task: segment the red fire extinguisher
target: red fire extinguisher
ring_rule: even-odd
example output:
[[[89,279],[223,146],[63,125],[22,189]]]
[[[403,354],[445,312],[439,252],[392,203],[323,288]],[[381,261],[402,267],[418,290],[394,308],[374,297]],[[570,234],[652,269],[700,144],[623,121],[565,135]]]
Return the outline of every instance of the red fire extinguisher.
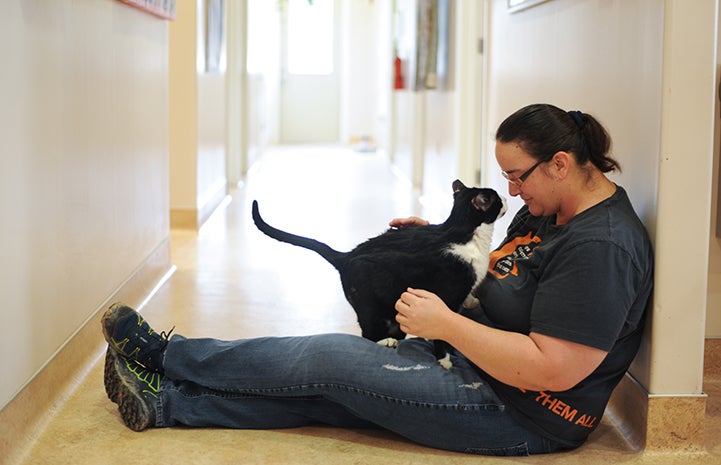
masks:
[[[394,59],[394,90],[405,89],[404,79],[402,71],[402,61],[396,52]]]

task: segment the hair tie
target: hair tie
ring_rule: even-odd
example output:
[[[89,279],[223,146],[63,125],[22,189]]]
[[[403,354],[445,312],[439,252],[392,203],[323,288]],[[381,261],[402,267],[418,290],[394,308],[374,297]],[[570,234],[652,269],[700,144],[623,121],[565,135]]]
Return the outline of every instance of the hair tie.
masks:
[[[571,111],[568,111],[568,113],[572,118],[577,126],[582,130],[585,124],[584,116],[582,112],[575,110]]]

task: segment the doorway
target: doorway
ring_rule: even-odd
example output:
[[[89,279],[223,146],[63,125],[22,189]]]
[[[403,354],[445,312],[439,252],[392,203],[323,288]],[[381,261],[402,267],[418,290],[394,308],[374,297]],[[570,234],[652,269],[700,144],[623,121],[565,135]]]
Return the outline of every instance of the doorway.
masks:
[[[279,136],[281,144],[330,144],[339,142],[340,82],[338,61],[339,55],[339,16],[337,0],[288,0],[283,12],[282,25],[282,67],[280,101],[280,132]]]

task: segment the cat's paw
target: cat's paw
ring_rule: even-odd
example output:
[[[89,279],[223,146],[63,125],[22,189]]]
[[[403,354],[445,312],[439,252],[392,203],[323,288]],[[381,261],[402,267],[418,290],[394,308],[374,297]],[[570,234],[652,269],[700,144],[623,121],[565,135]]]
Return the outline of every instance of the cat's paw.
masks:
[[[437,360],[441,366],[447,370],[449,370],[453,365],[450,359],[450,354],[447,353],[443,358]]]
[[[464,307],[462,308],[471,309],[476,308],[480,306],[480,301],[476,297],[471,294],[469,294],[465,299],[462,305]]]
[[[398,346],[398,340],[390,337],[377,341],[377,344],[384,346],[384,347],[395,348]]]

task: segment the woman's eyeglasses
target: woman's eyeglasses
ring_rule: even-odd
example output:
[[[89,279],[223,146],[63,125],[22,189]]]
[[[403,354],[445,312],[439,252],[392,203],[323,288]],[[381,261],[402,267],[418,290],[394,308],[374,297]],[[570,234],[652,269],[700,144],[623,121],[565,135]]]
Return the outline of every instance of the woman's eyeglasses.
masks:
[[[501,171],[502,176],[510,183],[514,185],[519,188],[520,188],[525,181],[532,173],[543,161],[539,161],[533,165],[533,166],[518,177],[513,177],[506,172],[505,171]]]

